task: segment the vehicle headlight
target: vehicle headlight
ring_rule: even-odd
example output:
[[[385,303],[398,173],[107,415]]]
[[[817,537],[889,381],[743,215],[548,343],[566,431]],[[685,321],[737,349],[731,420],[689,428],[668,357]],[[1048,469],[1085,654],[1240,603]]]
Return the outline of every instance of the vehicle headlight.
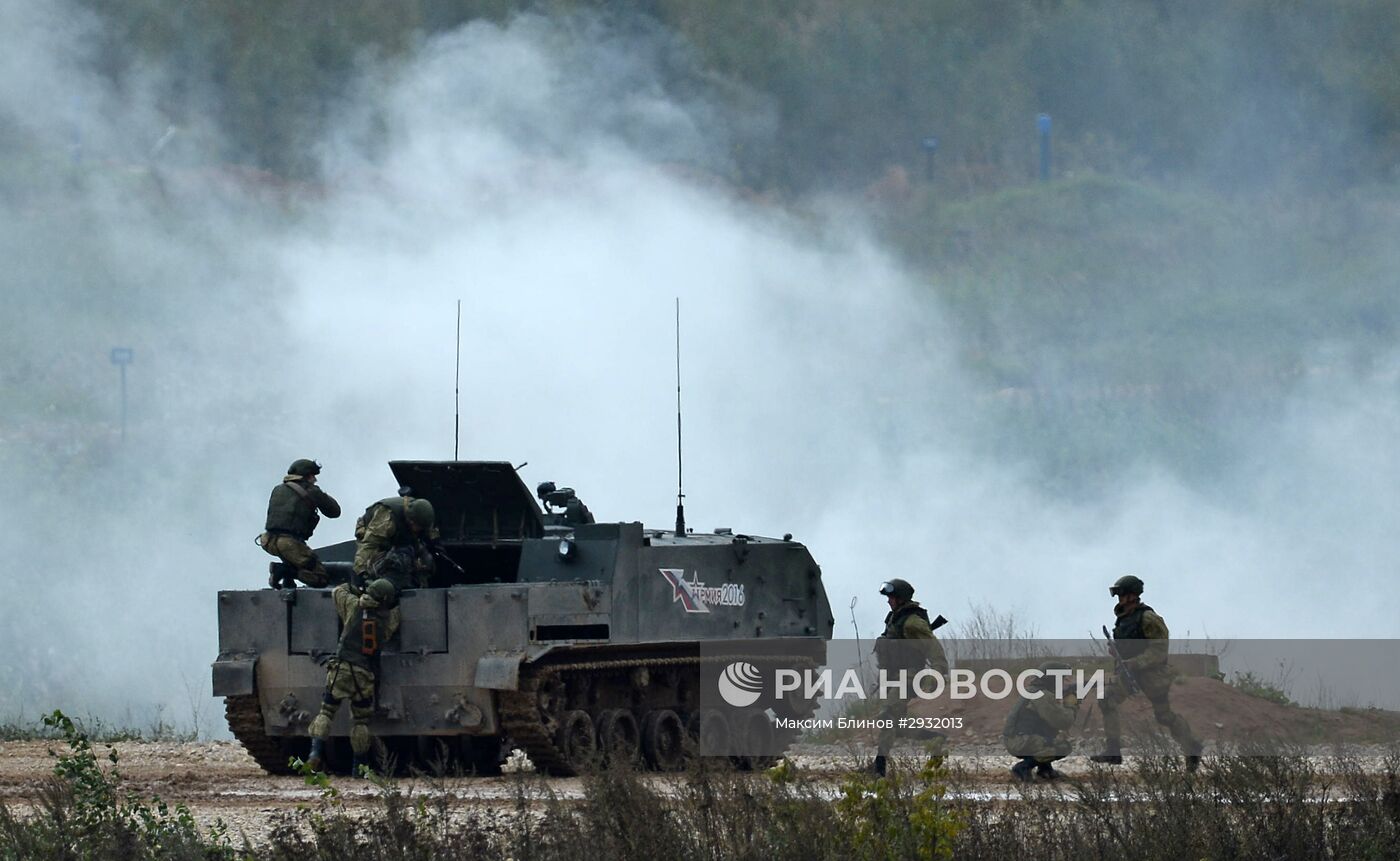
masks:
[[[577,545],[570,539],[565,538],[560,540],[558,544],[557,551],[559,560],[565,562],[571,562],[577,555]]]

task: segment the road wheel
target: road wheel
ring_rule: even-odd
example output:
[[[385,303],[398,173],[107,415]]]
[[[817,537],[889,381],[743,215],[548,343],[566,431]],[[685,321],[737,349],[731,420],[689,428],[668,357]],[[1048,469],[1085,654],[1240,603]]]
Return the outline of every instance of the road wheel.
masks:
[[[597,749],[595,741],[595,728],[592,718],[583,710],[573,710],[565,713],[560,720],[555,737],[555,743],[568,767],[576,773],[584,772],[597,764]]]
[[[692,714],[687,727],[689,741],[697,755],[708,756],[721,756],[731,745],[729,721],[722,712],[715,709],[703,709]]]
[[[636,765],[641,759],[641,731],[637,721],[630,711],[622,709],[609,709],[602,712],[597,723],[597,733],[598,747],[605,761],[610,765],[623,764]]]
[[[685,730],[678,714],[670,709],[652,710],[646,714],[642,723],[642,751],[647,761],[653,768],[663,771],[672,771],[680,769],[684,765]]]
[[[763,711],[751,711],[738,715],[735,719],[736,732],[739,736],[740,748],[745,754],[732,758],[736,766],[744,770],[757,770],[771,765],[774,760],[772,753],[776,746],[775,728],[772,719]]]

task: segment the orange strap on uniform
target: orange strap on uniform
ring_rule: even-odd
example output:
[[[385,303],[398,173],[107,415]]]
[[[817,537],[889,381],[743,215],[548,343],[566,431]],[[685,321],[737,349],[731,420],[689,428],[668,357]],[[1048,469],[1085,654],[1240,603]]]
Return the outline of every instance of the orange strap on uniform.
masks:
[[[372,656],[378,653],[377,622],[369,613],[362,613],[361,630],[362,639],[361,650],[363,655]]]

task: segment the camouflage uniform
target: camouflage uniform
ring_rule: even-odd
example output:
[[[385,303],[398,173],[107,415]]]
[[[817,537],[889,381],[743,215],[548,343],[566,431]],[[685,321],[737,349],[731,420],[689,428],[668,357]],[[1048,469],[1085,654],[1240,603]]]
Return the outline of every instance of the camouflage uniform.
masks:
[[[398,589],[427,587],[435,567],[429,544],[438,540],[439,534],[432,522],[431,505],[427,507],[427,526],[417,533],[412,529],[410,507],[420,502],[426,504],[426,500],[416,500],[410,496],[397,496],[383,499],[369,506],[356,524],[355,535],[357,541],[353,570],[359,582],[387,575]],[[413,563],[407,571],[398,570],[386,575],[377,570],[388,551],[396,548],[405,550],[413,557]]]
[[[1164,620],[1149,606],[1139,601],[1129,608],[1115,607],[1116,622],[1113,631],[1114,644],[1142,694],[1146,696],[1151,704],[1156,721],[1167,729],[1189,758],[1199,756],[1203,747],[1185,719],[1171,710],[1169,697],[1172,675],[1167,663],[1169,632]],[[1114,677],[1106,685],[1103,698],[1100,703],[1108,757],[1119,755],[1121,751],[1121,723],[1119,713],[1120,706],[1130,695],[1122,678]]]
[[[371,740],[368,724],[372,717],[379,652],[383,645],[395,635],[400,623],[397,594],[388,579],[375,580],[364,593],[358,593],[347,584],[338,585],[332,594],[342,630],[337,650],[329,662],[325,690],[320,711],[308,730],[314,741],[310,762],[319,771],[324,740],[329,737],[332,722],[342,701],[349,701],[352,719],[351,744],[357,766],[368,756]]]
[[[319,522],[320,514],[333,518],[340,517],[341,509],[337,501],[313,482],[311,477],[320,471],[313,461],[298,460],[270,495],[264,533],[256,541],[267,553],[278,558],[295,570],[294,578],[310,586],[323,587],[329,583],[329,578],[322,563],[307,543]],[[275,588],[279,585],[295,586],[275,573],[268,584]]]
[[[914,675],[927,667],[947,677],[949,668],[943,648],[932,631],[927,610],[917,602],[910,600],[886,615],[884,632],[876,643],[876,652],[880,667],[892,681],[902,669],[906,674],[906,692],[912,695]],[[889,721],[891,726],[880,730],[877,746],[878,767],[882,766],[892,747],[897,736],[928,739],[940,736],[927,730],[901,730],[898,723],[908,716],[909,699],[892,698],[885,701],[879,715],[880,719]],[[901,643],[897,641],[918,641],[911,643]]]
[[[1029,779],[1031,768],[1038,768],[1042,777],[1052,778],[1057,776],[1050,764],[1069,755],[1074,747],[1066,734],[1076,721],[1078,701],[1071,693],[1057,700],[1055,678],[1047,675],[1037,684],[1042,696],[1035,698],[1021,696],[1013,706],[1004,725],[1003,740],[1007,752],[1023,760],[1013,768],[1013,774],[1022,779]],[[1057,662],[1048,662],[1039,668],[1042,673],[1070,669],[1069,665]]]

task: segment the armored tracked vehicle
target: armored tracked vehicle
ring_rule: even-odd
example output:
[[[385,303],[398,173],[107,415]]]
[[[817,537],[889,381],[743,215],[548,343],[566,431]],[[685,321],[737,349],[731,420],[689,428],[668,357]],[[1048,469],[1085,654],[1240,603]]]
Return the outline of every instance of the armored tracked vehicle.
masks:
[[[802,543],[715,530],[712,534],[646,529],[639,522],[598,522],[570,489],[541,484],[536,501],[510,462],[390,462],[397,483],[433,503],[447,561],[439,561],[431,587],[404,591],[400,601],[402,624],[382,650],[372,731],[377,739],[381,767],[492,774],[511,748],[523,749],[540,769],[570,775],[610,757],[623,757],[662,771],[679,767],[700,738],[722,725],[726,731],[774,732],[770,720],[700,707],[701,643],[742,640],[777,641],[785,653],[822,663],[834,623],[818,566]],[[336,647],[339,625],[329,589],[269,589],[221,591],[218,596],[219,654],[213,666],[213,694],[224,697],[230,730],[264,769],[288,774],[290,757],[307,755],[309,723],[318,711],[325,679],[324,663]],[[328,765],[344,770],[350,763],[348,709],[342,707],[332,730]],[[316,550],[334,576],[347,578],[355,543],[345,542]],[[790,716],[808,717],[816,704],[796,699],[783,704]]]

